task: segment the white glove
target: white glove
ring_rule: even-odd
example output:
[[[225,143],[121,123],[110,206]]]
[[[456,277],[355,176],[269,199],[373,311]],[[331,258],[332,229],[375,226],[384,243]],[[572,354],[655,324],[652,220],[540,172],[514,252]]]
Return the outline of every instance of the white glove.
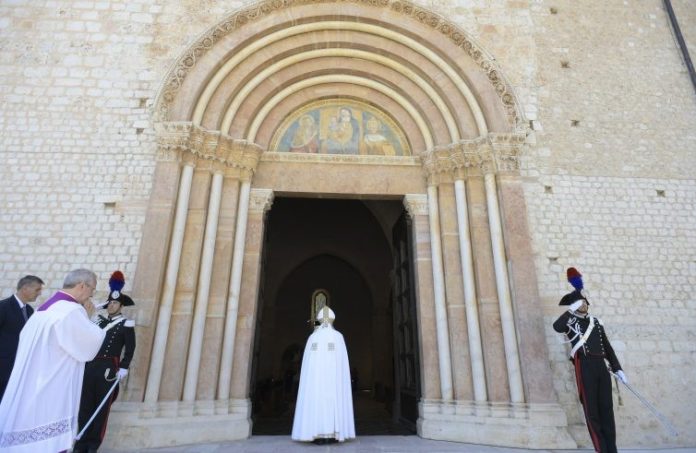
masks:
[[[625,384],[628,384],[628,379],[625,374],[622,370],[618,370],[616,374],[621,381]]]
[[[570,305],[568,309],[571,313],[575,313],[582,305],[584,301],[581,298]]]
[[[128,370],[126,369],[120,368],[117,373],[117,376],[120,381],[128,375]]]

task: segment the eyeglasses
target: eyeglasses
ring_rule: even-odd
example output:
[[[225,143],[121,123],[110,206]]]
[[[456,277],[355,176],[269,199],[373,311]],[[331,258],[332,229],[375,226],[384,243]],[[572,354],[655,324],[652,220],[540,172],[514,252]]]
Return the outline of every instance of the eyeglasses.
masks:
[[[86,282],[83,282],[85,286],[86,286],[92,290],[93,293],[96,289],[96,286],[92,286],[92,285]]]

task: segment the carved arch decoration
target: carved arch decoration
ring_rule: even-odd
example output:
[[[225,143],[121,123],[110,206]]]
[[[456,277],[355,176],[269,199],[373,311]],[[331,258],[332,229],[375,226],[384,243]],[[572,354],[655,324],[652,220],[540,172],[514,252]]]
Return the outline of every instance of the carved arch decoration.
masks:
[[[198,127],[257,144],[268,151],[279,124],[309,103],[344,96],[368,103],[389,115],[405,131],[414,156],[426,150],[497,133],[515,133],[524,129],[523,118],[512,89],[491,57],[461,28],[437,14],[404,0],[268,0],[251,4],[223,19],[196,40],[176,62],[166,77],[155,104],[155,119],[159,122],[189,122]]]

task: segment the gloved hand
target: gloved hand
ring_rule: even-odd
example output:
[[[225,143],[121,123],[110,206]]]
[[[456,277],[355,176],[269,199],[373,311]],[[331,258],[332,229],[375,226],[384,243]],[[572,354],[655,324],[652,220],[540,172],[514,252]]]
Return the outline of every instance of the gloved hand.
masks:
[[[128,370],[126,369],[120,368],[117,373],[117,376],[119,380],[123,379],[124,378],[128,375]]]
[[[571,313],[575,313],[582,305],[584,300],[580,299],[569,305],[568,309]]]
[[[625,374],[622,370],[618,370],[616,374],[621,381],[625,384],[628,384],[628,379]]]

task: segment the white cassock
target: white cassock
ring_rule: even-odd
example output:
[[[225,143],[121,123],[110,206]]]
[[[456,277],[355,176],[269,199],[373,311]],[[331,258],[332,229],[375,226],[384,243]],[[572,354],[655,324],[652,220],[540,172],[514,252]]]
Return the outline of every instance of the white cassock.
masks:
[[[85,310],[79,303],[59,299],[44,311],[37,311],[31,316],[21,332],[16,359],[5,395],[0,406],[0,451],[16,453],[57,452],[70,449],[77,431],[77,417],[85,362],[92,360],[100,349],[105,335],[104,331],[90,321]],[[57,293],[60,298],[65,293]]]
[[[334,329],[331,324],[336,316],[328,307],[318,312],[317,320],[324,322],[309,336],[304,352],[302,363],[299,388],[293,424],[292,439],[299,441],[312,441],[316,439],[335,439],[341,442],[355,437],[355,432],[350,373],[347,351],[342,334]],[[328,320],[323,321],[325,309],[328,314]]]

